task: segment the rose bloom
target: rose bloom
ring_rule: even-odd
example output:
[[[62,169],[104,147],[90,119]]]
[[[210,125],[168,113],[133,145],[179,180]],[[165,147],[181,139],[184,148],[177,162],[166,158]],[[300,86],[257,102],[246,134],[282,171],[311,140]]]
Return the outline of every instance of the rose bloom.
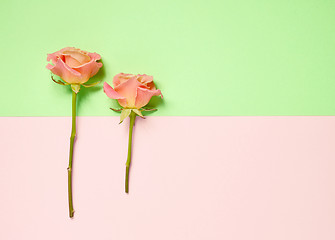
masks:
[[[49,64],[45,67],[51,71],[51,72],[60,77],[66,82],[70,84],[80,84],[84,83],[88,81],[90,77],[94,76],[102,66],[102,63],[96,61],[101,59],[100,55],[96,53],[92,53],[75,48],[71,47],[67,47],[58,51],[47,56],[47,61],[52,61],[53,65]]]
[[[146,74],[140,75],[141,74],[135,75],[131,74],[119,73],[113,79],[114,90],[106,81],[104,84],[104,91],[108,97],[113,99],[117,99],[120,105],[125,108],[139,109],[144,106],[148,104],[152,96],[159,96],[163,97],[160,90],[155,87],[152,76],[144,75]]]

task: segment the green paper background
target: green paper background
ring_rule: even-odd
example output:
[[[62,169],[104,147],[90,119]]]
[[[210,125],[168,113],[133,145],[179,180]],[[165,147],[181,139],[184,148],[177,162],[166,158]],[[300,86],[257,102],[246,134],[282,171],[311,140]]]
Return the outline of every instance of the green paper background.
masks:
[[[239,115],[335,115],[335,1],[331,0],[208,0],[204,1],[190,0],[169,1],[153,0],[130,0],[124,1],[108,0],[90,1],[74,0],[43,1],[1,0],[0,7],[1,32],[0,47],[1,92],[0,97],[0,116],[69,116],[71,112],[71,94],[69,88],[58,85],[51,81],[49,72],[46,68],[46,55],[67,46],[72,46],[98,53],[102,56],[104,66],[101,72],[93,80],[103,80],[111,83],[114,75],[120,72],[133,73],[145,73],[154,76],[157,85],[163,92],[164,100],[155,99],[153,105],[158,105],[159,111],[155,112],[154,116]],[[108,108],[117,104],[104,95],[101,83],[98,87],[84,90],[79,94],[79,116],[101,116],[118,115]]]

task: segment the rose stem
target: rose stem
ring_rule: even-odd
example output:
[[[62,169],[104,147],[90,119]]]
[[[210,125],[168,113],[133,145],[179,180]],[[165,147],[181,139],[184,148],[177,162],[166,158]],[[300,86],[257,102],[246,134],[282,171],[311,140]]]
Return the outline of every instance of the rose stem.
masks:
[[[74,213],[72,196],[72,166],[73,154],[74,142],[76,134],[76,98],[77,94],[73,91],[72,92],[72,128],[70,140],[70,147],[69,160],[69,164],[67,169],[68,173],[68,190],[69,210],[69,217],[73,219]]]
[[[129,191],[129,170],[131,162],[132,138],[133,128],[136,116],[136,115],[132,110],[130,116],[129,134],[128,149],[128,153],[126,165],[126,171],[125,188],[125,192],[128,193]]]

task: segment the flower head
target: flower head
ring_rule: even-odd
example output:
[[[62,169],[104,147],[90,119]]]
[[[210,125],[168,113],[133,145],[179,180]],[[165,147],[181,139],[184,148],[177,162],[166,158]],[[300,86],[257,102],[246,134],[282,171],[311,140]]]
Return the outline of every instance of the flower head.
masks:
[[[62,49],[47,56],[47,61],[51,61],[53,63],[47,65],[46,68],[56,75],[62,78],[66,83],[71,84],[81,84],[87,82],[91,77],[95,75],[102,66],[102,63],[96,61],[102,59],[100,55],[96,53],[92,53],[75,48],[71,47],[67,47]]]
[[[120,105],[125,108],[135,109],[139,109],[144,106],[147,105],[150,100],[152,96],[159,96],[163,97],[161,91],[155,87],[152,76],[145,75],[145,74],[141,75],[139,74],[137,75],[121,73],[115,76],[113,79],[114,90],[106,81],[104,84],[104,91],[108,97],[113,99],[117,99]]]

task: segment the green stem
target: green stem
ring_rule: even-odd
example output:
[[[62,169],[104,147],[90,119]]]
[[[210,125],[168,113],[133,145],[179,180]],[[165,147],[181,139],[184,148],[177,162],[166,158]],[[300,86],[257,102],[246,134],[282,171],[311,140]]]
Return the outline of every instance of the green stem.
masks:
[[[126,171],[125,188],[125,192],[128,193],[129,191],[129,172],[131,161],[131,154],[132,142],[132,138],[133,128],[136,116],[136,115],[132,110],[129,116],[130,117],[129,134],[128,149],[128,153],[126,165]]]
[[[69,217],[73,219],[74,213],[72,196],[72,168],[73,156],[74,142],[76,134],[76,98],[77,94],[73,91],[72,92],[72,128],[70,140],[70,147],[69,160],[69,164],[67,169],[68,173],[68,190],[69,210]]]

